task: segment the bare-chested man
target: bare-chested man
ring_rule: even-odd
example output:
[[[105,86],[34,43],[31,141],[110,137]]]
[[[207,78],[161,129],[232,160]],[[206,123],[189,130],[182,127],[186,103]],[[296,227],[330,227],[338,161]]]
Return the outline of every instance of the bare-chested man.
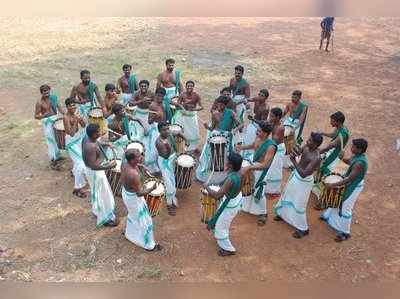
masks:
[[[90,73],[88,70],[82,70],[80,73],[81,83],[73,87],[71,93],[70,97],[75,99],[78,104],[80,104],[79,111],[81,116],[86,118],[90,109],[97,106],[104,107],[104,104],[100,93],[96,84],[91,80]],[[97,105],[96,100],[98,103]]]
[[[148,251],[158,251],[162,249],[160,245],[155,243],[153,232],[153,224],[144,195],[146,195],[156,189],[156,184],[149,188],[145,188],[142,183],[140,171],[138,165],[143,162],[143,157],[137,149],[130,149],[125,152],[126,163],[122,165],[121,173],[122,193],[122,197],[128,212],[126,225],[125,236],[128,240]]]
[[[249,171],[254,171],[254,185],[253,187],[254,191],[253,196],[249,198],[245,197],[243,203],[242,209],[244,211],[257,216],[258,225],[263,225],[266,223],[267,215],[267,211],[266,198],[264,188],[266,176],[277,150],[277,146],[273,139],[269,138],[273,130],[273,126],[267,122],[261,121],[257,130],[257,136],[253,144],[247,146],[239,145],[235,146],[237,151],[248,149],[253,149],[254,153],[252,159],[252,164],[243,168],[243,174]]]
[[[186,91],[181,94],[178,101],[178,105],[181,109],[178,110],[174,115],[172,123],[180,124],[184,129],[183,135],[184,135],[189,144],[187,151],[198,151],[197,147],[200,142],[200,134],[198,122],[197,111],[204,110],[201,101],[201,97],[194,90],[195,83],[192,81],[186,81]]]
[[[139,91],[135,93],[132,99],[127,103],[131,106],[136,106],[135,112],[135,116],[140,119],[143,123],[147,123],[148,122],[149,110],[150,105],[152,102],[154,98],[154,93],[150,91],[149,90],[149,86],[150,84],[148,80],[141,80],[139,83]]]
[[[131,73],[132,69],[132,66],[128,64],[124,64],[122,68],[124,75],[118,79],[117,84],[117,92],[120,93],[122,92],[122,104],[125,106],[131,99],[134,93],[139,89],[138,82],[136,75]]]
[[[160,122],[166,120],[166,114],[164,109],[163,100],[164,97],[166,93],[165,89],[161,87],[160,87],[156,89],[154,99],[152,103],[150,104],[149,109],[150,113],[154,114],[155,112],[157,115],[155,119],[155,122],[159,123]]]
[[[266,121],[268,118],[269,111],[269,107],[267,103],[267,100],[269,96],[269,91],[266,89],[262,89],[261,91],[260,89],[258,96],[250,99],[249,98],[248,102],[253,102],[254,104],[254,119],[257,120],[261,120]]]
[[[100,136],[100,128],[98,124],[89,124],[86,128],[86,132],[87,136],[83,138],[82,145],[82,155],[86,168],[86,175],[88,179],[91,190],[92,213],[97,217],[97,227],[103,226],[117,226],[118,224],[116,217],[114,213],[115,207],[115,203],[113,194],[104,170],[110,169],[116,167],[116,160],[109,161],[104,148],[97,140]]]
[[[73,194],[81,198],[86,198],[86,193],[81,189],[86,185],[85,174],[85,165],[83,161],[82,154],[82,140],[85,134],[84,129],[86,125],[85,120],[80,116],[76,112],[76,105],[74,99],[68,97],[65,101],[67,111],[64,115],[63,119],[65,131],[65,147],[73,163],[73,167],[72,172],[74,176],[74,187]]]
[[[175,60],[171,58],[166,60],[166,70],[159,74],[157,78],[157,84],[156,88],[162,87],[165,88],[166,92],[166,96],[170,102],[172,98],[173,98],[180,95],[179,94],[183,91],[183,86],[181,82],[181,75],[179,70],[175,70],[175,73],[174,70],[175,64]]]
[[[137,119],[126,113],[125,108],[122,104],[117,103],[113,105],[112,110],[114,117],[107,127],[115,132],[110,132],[110,140],[114,141],[121,138],[122,136],[126,135],[127,139],[130,140],[134,137],[137,137],[132,135],[138,135],[135,133],[136,129],[131,126],[136,126],[135,122],[145,130],[145,124],[143,124],[141,120]],[[131,124],[132,121],[135,124]],[[142,135],[138,137],[143,137]]]
[[[232,109],[234,112],[236,108],[236,107],[234,103],[233,104],[231,89],[230,87],[224,87],[220,92],[220,96],[224,96],[228,98],[228,101],[227,108]],[[210,112],[217,109],[217,102],[218,98],[216,99],[215,99],[212,106],[210,110]]]
[[[61,159],[54,133],[53,125],[57,118],[57,111],[64,115],[64,109],[59,105],[58,99],[56,95],[50,95],[50,88],[49,84],[40,86],[41,99],[36,102],[35,109],[34,118],[40,120],[41,120],[48,149],[48,155],[50,162],[50,167],[55,170],[60,170],[60,164],[58,163]]]
[[[284,126],[291,126],[293,129],[293,133],[295,134],[295,138],[299,144],[301,144],[302,138],[302,134],[307,115],[308,109],[307,105],[301,100],[302,96],[302,92],[299,90],[295,90],[292,94],[291,102],[287,104],[285,108],[283,117],[287,116],[284,122]]]
[[[232,99],[236,106],[236,112],[242,124],[244,121],[247,101],[250,97],[250,86],[248,82],[243,78],[244,70],[243,66],[237,65],[235,68],[235,73],[234,77],[230,79],[229,85],[231,89],[232,93]]]
[[[319,147],[324,139],[320,133],[311,133],[311,134],[305,145],[301,150],[301,157],[299,162],[297,162],[295,153],[293,152],[290,157],[291,160],[295,169],[287,182],[284,192],[281,198],[274,207],[275,216],[274,220],[278,221],[282,220],[295,227],[295,231],[292,236],[296,238],[301,238],[309,234],[306,212],[307,204],[314,181],[313,174],[315,170],[319,167],[321,159],[320,156]]]
[[[108,118],[112,113],[112,108],[114,104],[118,103],[118,96],[116,92],[116,88],[114,84],[110,83],[108,83],[107,85],[106,83],[105,89],[106,95],[105,93],[104,102],[103,113],[105,118]]]

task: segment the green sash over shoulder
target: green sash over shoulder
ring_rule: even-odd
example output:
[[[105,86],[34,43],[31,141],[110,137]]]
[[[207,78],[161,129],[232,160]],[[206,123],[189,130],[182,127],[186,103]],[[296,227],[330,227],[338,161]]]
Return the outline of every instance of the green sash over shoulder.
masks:
[[[57,95],[53,94],[52,93],[49,97],[51,105],[51,107],[54,113],[57,113],[58,99]]]
[[[172,147],[174,152],[175,152],[176,154],[177,150],[176,144],[174,136],[170,133],[168,136],[168,140]]]
[[[274,146],[275,147],[275,151],[274,156],[275,156],[277,148],[276,142],[271,139],[266,139],[261,145],[255,152],[253,156],[253,163],[255,162],[259,162],[259,160],[263,157],[270,146]],[[255,186],[256,191],[254,197],[257,202],[261,199],[262,195],[264,192],[264,188],[265,182],[264,180],[269,169],[269,167],[265,169],[264,169],[261,174]],[[272,159],[274,158],[273,156]]]
[[[175,70],[175,76],[176,84],[175,82],[176,90],[176,94],[179,94],[180,92],[180,88],[181,72],[179,70]]]
[[[134,94],[134,93],[137,89],[136,82],[137,82],[136,80],[136,76],[135,74],[131,74],[129,79],[128,82],[129,89],[129,93]]]
[[[334,162],[338,156],[341,150],[345,147],[348,142],[349,138],[349,130],[345,127],[341,127],[337,132],[337,134],[331,139],[334,140],[341,137],[342,139],[342,145],[335,148],[324,161],[321,167],[321,172],[322,176],[326,176],[330,173],[329,168],[328,168],[330,164]]]
[[[91,103],[91,108],[96,107],[96,99],[95,94],[96,84],[90,80],[88,88],[87,95]]]
[[[233,97],[237,96],[241,88],[245,86],[247,83],[247,81],[246,80],[242,78],[237,84],[235,89],[233,91]]]
[[[342,203],[347,199],[349,198],[352,193],[359,184],[364,178],[368,169],[368,162],[367,158],[364,153],[360,155],[356,155],[355,158],[354,156],[350,162],[350,166],[346,172],[345,177],[349,176],[349,175],[353,169],[355,164],[357,163],[361,163],[363,165],[363,169],[361,173],[351,182],[347,185],[344,192],[343,197]]]
[[[220,130],[227,131],[231,131],[233,126],[233,121],[232,123],[233,118],[232,116],[234,112],[231,109],[227,108],[226,108],[223,113],[223,115],[220,124]]]
[[[127,116],[125,114],[122,119],[122,124],[124,133],[127,135],[128,140],[131,140],[131,136],[129,126],[129,120]]]
[[[231,188],[225,196],[226,198],[219,208],[214,216],[207,223],[207,225],[213,228],[215,226],[218,219],[228,204],[230,200],[234,198],[239,194],[241,190],[241,186],[240,175],[236,172],[231,172],[225,180],[230,179],[232,183],[232,187]]]
[[[291,116],[294,119],[299,119],[304,110],[308,106],[302,101],[301,100],[298,106]],[[302,124],[300,124],[300,126],[298,136],[296,142],[299,144],[301,144],[303,140],[302,138],[302,134],[307,115],[307,112],[306,112],[304,120]]]
[[[166,116],[166,120],[170,123],[172,122],[173,114],[170,104],[170,101],[168,97],[166,96],[164,96],[163,101],[163,108]]]

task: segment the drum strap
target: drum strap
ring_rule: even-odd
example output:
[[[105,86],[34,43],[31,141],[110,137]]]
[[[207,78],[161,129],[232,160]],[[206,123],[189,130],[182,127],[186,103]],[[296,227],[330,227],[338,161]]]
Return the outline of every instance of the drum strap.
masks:
[[[129,91],[132,95],[136,90],[136,76],[135,74],[131,74],[129,79],[128,81]]]
[[[102,145],[98,142],[96,142],[105,159],[108,161],[109,160],[107,155]]]
[[[124,133],[127,135],[129,141],[130,139],[131,141],[131,136],[129,126],[129,121],[127,116],[125,114],[122,119],[122,124]]]
[[[91,102],[91,108],[96,107],[95,93],[96,85],[94,82],[90,81],[89,84],[87,93],[88,97]]]
[[[180,90],[180,82],[181,72],[178,70],[176,70],[175,73],[175,78],[176,84],[175,82],[176,89],[176,93],[179,94]]]
[[[168,97],[166,96],[164,96],[163,101],[163,108],[166,115],[166,119],[171,123],[173,116],[172,110],[170,105],[170,101]]]
[[[270,146],[274,146],[275,147],[275,151],[274,155],[275,157],[277,147],[276,143],[271,139],[266,139],[261,145],[254,154],[253,158],[253,162],[258,162],[264,155]],[[255,186],[256,190],[256,194],[254,196],[256,201],[258,202],[261,198],[264,192],[265,178],[268,172],[269,168],[268,166],[267,168],[263,170]],[[272,159],[274,158],[273,156]]]
[[[52,94],[49,98],[50,98],[51,106],[52,109],[54,113],[57,113],[58,98],[57,95]]]
[[[353,192],[359,184],[364,178],[366,174],[368,167],[368,162],[367,158],[365,154],[361,154],[354,157],[351,161],[350,166],[345,174],[346,178],[351,172],[353,168],[356,163],[361,163],[363,166],[363,171],[351,182],[346,186],[343,196],[343,200],[342,203],[347,199],[348,199]]]

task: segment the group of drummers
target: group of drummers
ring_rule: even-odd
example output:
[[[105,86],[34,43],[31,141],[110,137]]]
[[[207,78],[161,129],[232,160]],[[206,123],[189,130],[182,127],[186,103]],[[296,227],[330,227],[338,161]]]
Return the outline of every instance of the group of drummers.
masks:
[[[336,231],[335,240],[339,242],[349,238],[353,207],[364,185],[364,179],[368,166],[366,155],[368,144],[364,139],[353,139],[350,158],[344,158],[345,147],[350,141],[350,132],[344,125],[346,116],[339,111],[330,115],[331,133],[314,132],[303,142],[303,131],[309,109],[298,89],[294,91],[290,102],[283,109],[276,107],[270,109],[268,103],[269,91],[262,88],[257,96],[250,97],[250,85],[244,77],[244,67],[237,65],[227,87],[223,88],[210,109],[211,119],[202,124],[207,131],[204,145],[200,148],[200,130],[198,112],[204,109],[199,94],[194,91],[195,83],[189,79],[183,88],[180,72],[175,69],[175,61],[167,58],[165,70],[158,75],[155,93],[149,91],[150,83],[146,80],[138,80],[130,65],[123,65],[123,73],[116,84],[106,84],[104,99],[87,70],[81,71],[81,82],[71,90],[71,95],[65,101],[65,110],[47,84],[40,87],[41,99],[36,103],[35,118],[42,121],[51,169],[59,170],[63,156],[59,152],[65,149],[73,163],[74,195],[83,198],[88,197],[84,187],[89,183],[92,212],[97,218],[97,226],[118,226],[118,221],[115,212],[115,196],[122,197],[128,211],[125,234],[128,240],[149,251],[158,251],[163,247],[154,241],[153,220],[165,204],[169,215],[175,216],[178,208],[177,191],[190,189],[194,179],[203,184],[200,200],[201,219],[213,233],[219,247],[218,253],[222,256],[233,255],[236,251],[229,238],[230,224],[240,210],[254,215],[258,225],[265,225],[267,218],[267,198],[278,199],[273,208],[275,221],[284,221],[295,228],[293,237],[301,238],[309,234],[306,212],[311,192],[315,194],[314,208],[323,210],[320,218]],[[349,166],[344,174],[334,172],[340,159]],[[291,175],[281,193],[283,168],[289,169]],[[323,144],[323,137],[330,140]]]

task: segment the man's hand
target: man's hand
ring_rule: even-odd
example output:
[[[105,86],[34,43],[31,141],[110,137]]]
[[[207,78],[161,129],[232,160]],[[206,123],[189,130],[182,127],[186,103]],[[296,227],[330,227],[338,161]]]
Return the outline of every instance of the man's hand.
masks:
[[[114,160],[110,161],[110,162],[108,166],[111,168],[115,168],[117,164],[116,161],[117,160]]]
[[[296,161],[296,156],[294,152],[293,151],[290,155],[290,159],[294,164]]]
[[[341,161],[344,157],[344,151],[341,151],[338,156]]]

